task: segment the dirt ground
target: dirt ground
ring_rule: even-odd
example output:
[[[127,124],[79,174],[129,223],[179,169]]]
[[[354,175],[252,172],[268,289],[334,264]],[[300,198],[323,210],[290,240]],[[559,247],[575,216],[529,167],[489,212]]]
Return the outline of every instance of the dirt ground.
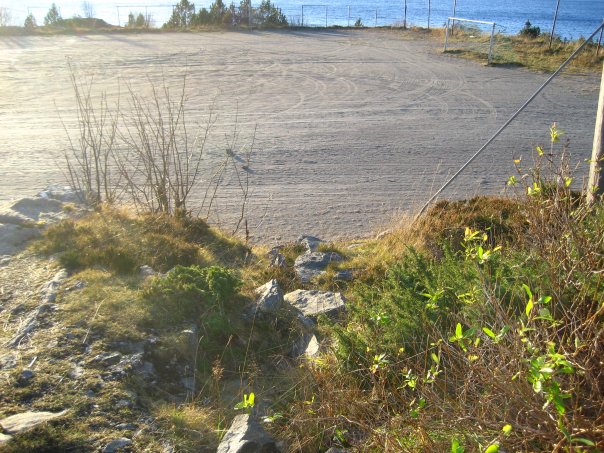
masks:
[[[0,204],[35,192],[47,184],[64,180],[62,154],[68,143],[60,117],[68,129],[74,128],[75,104],[66,61],[68,57],[83,75],[94,75],[94,92],[105,90],[113,103],[120,93],[120,109],[128,109],[125,93],[129,84],[136,91],[149,91],[149,81],[177,88],[186,71],[189,119],[203,124],[211,106],[217,116],[206,149],[208,160],[216,163],[225,152],[227,138],[237,131],[239,146],[250,145],[255,127],[255,152],[247,172],[252,177],[247,218],[252,239],[270,243],[288,241],[304,233],[330,238],[370,235],[401,214],[418,208],[532,93],[548,76],[510,67],[490,67],[441,54],[439,44],[407,40],[398,33],[381,31],[289,31],[283,32],[111,35],[0,38]],[[592,141],[599,80],[598,75],[565,75],[554,82],[453,185],[446,195],[454,198],[503,191],[508,176],[514,173],[513,158],[530,155],[533,145],[547,142],[547,129],[554,120],[565,131],[576,163],[582,163],[577,180],[585,175]],[[232,178],[218,194],[213,221],[228,229],[239,215],[241,196],[236,182]],[[204,196],[203,189],[193,195],[197,204]]]

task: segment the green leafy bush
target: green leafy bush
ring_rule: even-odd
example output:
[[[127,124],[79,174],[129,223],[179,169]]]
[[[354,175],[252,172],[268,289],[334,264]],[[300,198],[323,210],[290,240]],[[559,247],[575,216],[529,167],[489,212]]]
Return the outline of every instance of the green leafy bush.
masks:
[[[533,26],[529,20],[528,19],[524,26],[519,33],[522,36],[532,38],[537,38],[541,33],[540,27],[536,26]]]
[[[225,306],[237,293],[241,285],[239,278],[231,271],[225,268],[214,266],[204,268],[194,265],[189,267],[181,266],[176,266],[164,277],[154,279],[145,292],[145,297],[157,310],[161,312],[163,317],[167,317],[176,322],[187,319],[196,320],[203,314],[207,312],[217,311],[222,314]],[[211,324],[220,326],[222,320],[212,318]]]

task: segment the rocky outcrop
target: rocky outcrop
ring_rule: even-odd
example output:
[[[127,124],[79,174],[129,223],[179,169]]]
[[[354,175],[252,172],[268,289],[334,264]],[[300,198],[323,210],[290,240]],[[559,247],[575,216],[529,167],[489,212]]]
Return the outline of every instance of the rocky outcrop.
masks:
[[[57,307],[53,303],[56,299],[58,289],[68,275],[66,270],[62,269],[54,275],[53,279],[43,286],[40,292],[41,303],[38,307],[30,312],[25,318],[19,330],[5,345],[10,348],[15,348],[29,335],[33,333],[39,324],[40,317],[47,312],[52,311]]]
[[[247,414],[236,416],[231,425],[228,431],[224,436],[217,450],[217,453],[279,453],[280,451],[272,437],[268,435],[257,420],[252,415]]]

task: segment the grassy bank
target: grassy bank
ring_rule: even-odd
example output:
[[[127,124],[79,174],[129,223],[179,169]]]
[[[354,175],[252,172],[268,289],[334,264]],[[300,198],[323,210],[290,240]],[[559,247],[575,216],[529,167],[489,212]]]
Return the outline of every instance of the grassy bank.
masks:
[[[480,197],[465,201],[439,201],[420,220],[404,222],[384,238],[354,244],[323,244],[322,250],[340,252],[349,260],[342,265],[355,270],[355,282],[333,281],[336,266],[310,283],[301,284],[291,266],[303,247],[291,243],[281,248],[287,266],[273,268],[261,247],[252,249],[192,218],[163,215],[135,216],[115,208],[99,208],[82,219],[51,226],[32,249],[42,256],[52,256],[71,271],[70,283],[59,295],[62,325],[70,334],[52,349],[52,360],[30,386],[2,382],[5,416],[27,406],[47,410],[74,407],[69,417],[16,437],[3,451],[28,451],[43,444],[81,452],[120,433],[114,428],[125,420],[146,420],[140,434],[133,437],[136,449],[156,449],[166,441],[178,451],[214,451],[244,396],[255,393],[255,413],[266,417],[265,425],[288,451],[316,452],[335,447],[356,451],[488,451],[596,451],[604,447],[602,339],[604,307],[604,210],[601,203],[589,207],[572,187],[567,151],[553,142],[550,154],[537,149],[532,167],[519,167],[519,176],[508,181],[516,193],[510,198]],[[324,352],[314,359],[293,361],[287,356],[296,328],[284,319],[250,319],[245,317],[257,296],[253,289],[275,277],[285,292],[300,288],[342,291],[347,299],[347,316],[337,321],[319,317],[318,330]],[[144,354],[157,372],[151,379],[132,372],[124,379],[99,380],[105,371],[85,356],[84,344],[99,354],[128,348],[149,341],[154,346]],[[76,386],[55,376],[67,374],[78,357],[85,366]],[[192,377],[196,389],[184,398],[182,394],[182,374]],[[168,274],[146,277],[137,271],[144,263]],[[52,328],[40,335],[41,342],[51,342]],[[117,401],[132,401],[115,409]]]
[[[559,39],[554,39],[550,48],[548,35],[535,37],[496,35],[494,46],[492,65],[497,66],[514,66],[525,67],[531,70],[547,72],[554,72],[576,49],[584,40],[570,41],[563,41]],[[487,53],[489,37],[485,35],[474,35],[463,31],[458,33],[451,39],[452,49],[446,53],[485,63]],[[566,72],[596,72],[601,71],[604,58],[604,48],[598,51],[597,43],[590,43],[567,67]],[[464,46],[457,48],[458,43]]]

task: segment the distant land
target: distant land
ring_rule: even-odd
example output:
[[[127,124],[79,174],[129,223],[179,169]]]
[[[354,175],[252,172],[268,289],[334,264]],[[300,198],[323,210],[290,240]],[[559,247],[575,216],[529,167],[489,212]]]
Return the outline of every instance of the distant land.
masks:
[[[506,34],[516,34],[528,19],[544,31],[551,31],[557,0],[500,0],[496,1],[468,0],[407,0],[407,25],[428,26],[428,10],[430,6],[430,26],[440,28],[453,13],[453,2],[457,1],[455,16],[470,19],[497,22],[499,32]],[[359,18],[365,26],[403,25],[404,20],[404,0],[385,2],[378,0],[332,0],[328,2],[301,0],[278,0],[274,2],[282,10],[290,23],[314,26],[353,25]],[[563,38],[572,39],[590,35],[604,17],[604,2],[589,0],[561,0],[555,32]],[[88,2],[92,5],[96,17],[101,18],[112,24],[124,24],[130,11],[150,14],[158,27],[168,20],[172,10],[172,2],[161,0],[129,0],[124,7],[124,2],[97,2],[93,0]],[[0,7],[7,8],[10,12],[13,25],[22,25],[27,13],[32,13],[40,24],[53,1],[49,0],[26,1],[9,0],[0,2]],[[59,0],[55,2],[64,18],[82,14],[82,0]],[[194,1],[196,8],[210,7],[212,0]],[[255,7],[260,6],[260,0],[254,0],[251,4]]]

